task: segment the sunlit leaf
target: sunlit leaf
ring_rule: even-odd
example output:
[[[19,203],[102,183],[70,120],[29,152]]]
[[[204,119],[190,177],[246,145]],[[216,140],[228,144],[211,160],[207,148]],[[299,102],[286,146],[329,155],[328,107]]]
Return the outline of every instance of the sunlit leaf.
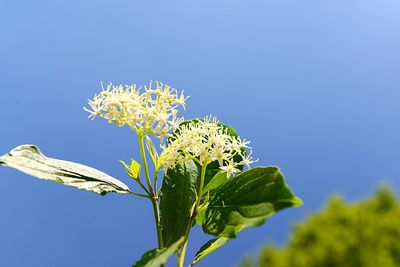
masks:
[[[144,254],[140,260],[135,263],[134,263],[132,267],[158,267],[161,265],[166,263],[169,257],[178,251],[179,246],[183,243],[185,237],[181,237],[181,238],[170,246],[166,248],[158,249],[154,249],[149,251]]]
[[[54,181],[68,186],[72,186],[84,190],[92,191],[101,195],[104,195],[110,192],[123,193],[130,193],[128,186],[116,179],[98,170],[81,164],[47,157],[43,155],[37,146],[33,145],[22,145],[15,148],[8,153],[0,158],[0,165],[14,168],[18,170],[41,179]]]
[[[209,234],[230,238],[234,238],[242,230],[248,227],[258,226],[264,223],[267,219],[278,211],[285,208],[302,205],[301,199],[297,198],[286,184],[282,175],[277,167],[256,167],[256,168],[246,171],[231,179],[218,189],[212,197],[205,213],[205,217],[202,221],[203,231]]]
[[[212,191],[217,189],[221,186],[226,182],[228,181],[227,173],[223,171],[219,171],[218,173],[214,175],[214,176],[204,188],[203,190],[203,194],[208,193],[206,192]]]
[[[208,241],[206,244],[204,244],[196,254],[194,261],[192,262],[190,266],[194,266],[196,264],[202,259],[209,254],[213,252],[225,244],[229,241],[229,238],[224,237],[220,237]]]
[[[128,175],[133,178],[135,179],[139,179],[140,174],[141,166],[138,162],[133,159],[131,159],[131,164],[129,165],[124,162],[125,161],[120,160],[120,161],[124,166]]]

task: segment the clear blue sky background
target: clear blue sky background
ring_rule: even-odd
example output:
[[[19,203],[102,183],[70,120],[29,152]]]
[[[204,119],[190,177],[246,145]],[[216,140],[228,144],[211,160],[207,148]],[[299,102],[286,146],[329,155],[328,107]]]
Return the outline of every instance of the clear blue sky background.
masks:
[[[277,165],[281,167],[290,185],[305,202],[305,207],[285,211],[274,217],[262,227],[243,231],[240,236],[198,266],[232,266],[247,253],[254,252],[270,239],[282,244],[289,232],[290,224],[322,206],[332,193],[342,193],[349,200],[355,200],[371,194],[380,181],[387,181],[398,193],[400,186],[400,104],[400,2],[395,0],[277,1],[262,0],[184,1],[75,1],[33,1],[1,0],[0,5],[0,110],[1,114],[0,155],[23,143],[36,143],[47,155],[83,163],[100,169],[130,184],[117,160],[139,156],[134,134],[129,129],[110,126],[103,120],[90,121],[82,108],[90,97],[100,90],[100,81],[120,83],[144,83],[151,79],[164,81],[191,94],[185,118],[215,114],[224,122],[235,127],[242,136],[251,140],[260,165]],[[1,168],[0,173],[2,192],[0,196],[0,266],[28,266],[89,267],[130,266],[144,251],[155,247],[156,241],[150,205],[144,200],[118,195],[101,196],[52,183],[40,181],[11,169]],[[207,239],[198,228],[191,237],[190,256]]]

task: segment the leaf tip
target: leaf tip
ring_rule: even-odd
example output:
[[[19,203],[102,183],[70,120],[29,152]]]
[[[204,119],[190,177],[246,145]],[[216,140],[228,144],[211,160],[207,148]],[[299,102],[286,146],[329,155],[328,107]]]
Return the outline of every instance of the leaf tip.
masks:
[[[296,196],[295,196],[293,200],[294,207],[299,207],[303,205],[304,203],[302,199]]]

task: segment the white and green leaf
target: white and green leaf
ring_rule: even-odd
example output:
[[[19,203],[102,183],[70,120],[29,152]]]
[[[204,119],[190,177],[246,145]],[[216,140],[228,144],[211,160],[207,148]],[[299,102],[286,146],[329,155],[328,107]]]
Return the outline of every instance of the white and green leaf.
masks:
[[[13,149],[8,153],[0,157],[0,166],[4,166],[14,168],[20,171],[38,178],[52,181],[84,190],[92,191],[101,195],[104,195],[110,192],[121,193],[129,193],[130,191],[127,185],[116,179],[98,170],[81,164],[47,157],[43,155],[37,146],[33,145],[22,145]]]

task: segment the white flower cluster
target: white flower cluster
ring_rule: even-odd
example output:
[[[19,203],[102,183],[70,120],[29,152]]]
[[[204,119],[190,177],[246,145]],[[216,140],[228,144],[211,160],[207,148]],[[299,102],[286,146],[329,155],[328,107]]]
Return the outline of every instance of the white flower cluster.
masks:
[[[89,105],[91,109],[83,108],[90,113],[89,118],[93,119],[98,116],[107,119],[109,123],[114,122],[117,126],[128,125],[139,134],[144,135],[152,134],[161,140],[171,131],[176,129],[183,119],[177,117],[178,107],[181,106],[185,109],[185,102],[188,98],[184,96],[183,91],[179,96],[177,91],[173,88],[160,82],[156,81],[155,88],[151,88],[154,83],[150,82],[149,86],[143,86],[144,91],[140,86],[137,90],[136,85],[114,85],[110,83],[100,94],[96,95],[93,100],[89,100]]]
[[[210,117],[202,120],[193,121],[186,124],[181,125],[175,133],[170,137],[168,146],[164,147],[160,157],[160,161],[163,165],[165,171],[171,168],[174,168],[176,164],[182,163],[188,160],[194,160],[203,166],[214,161],[218,161],[220,168],[226,172],[229,177],[239,172],[238,165],[248,165],[255,162],[251,156],[251,151],[246,155],[245,151],[250,142],[228,134],[227,129],[222,126],[215,118]],[[241,158],[241,162],[235,162],[232,158],[238,154]]]

